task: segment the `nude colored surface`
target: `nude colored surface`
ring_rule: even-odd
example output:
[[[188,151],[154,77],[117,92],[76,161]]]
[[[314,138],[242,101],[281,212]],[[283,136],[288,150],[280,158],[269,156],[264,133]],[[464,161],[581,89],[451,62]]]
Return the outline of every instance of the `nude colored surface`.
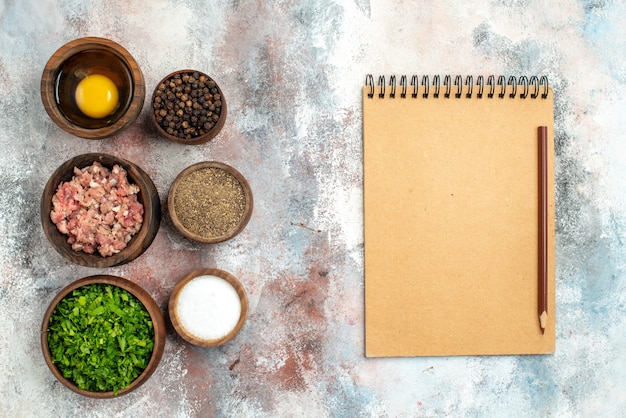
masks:
[[[255,1],[42,1],[0,1],[0,405],[0,416],[13,417],[248,417],[560,416],[620,416],[626,408],[626,286],[624,241],[626,237],[626,94],[626,7],[620,2],[567,1],[563,2],[499,1],[458,2],[338,0],[269,2]],[[556,354],[548,356],[365,359],[363,341],[362,143],[361,90],[367,74],[547,75],[555,92],[557,271]],[[167,298],[176,281],[195,268],[216,267],[234,273],[246,287],[250,301],[249,319],[236,339],[217,349],[195,348],[177,337],[170,326],[162,363],[150,380],[135,392],[118,399],[99,401],[77,396],[58,383],[43,362],[38,333],[45,308],[57,292],[73,280],[96,273],[116,274],[141,284],[166,312]],[[39,200],[48,177],[65,159],[87,152],[109,152],[135,162],[151,176],[165,205],[169,185],[183,168],[200,161],[217,160],[233,166],[249,180],[256,204],[248,227],[233,240],[217,245],[197,245],[179,236],[166,215],[154,243],[143,256],[124,266],[100,270],[70,265],[48,245],[39,221]],[[38,82],[47,59],[64,43],[82,36],[102,36],[122,44],[137,60],[145,76],[148,95],[160,79],[176,69],[195,68],[216,78],[228,102],[228,118],[220,135],[206,145],[182,146],[159,137],[148,122],[149,99],[136,123],[121,135],[101,141],[84,140],[61,131],[43,111]]]

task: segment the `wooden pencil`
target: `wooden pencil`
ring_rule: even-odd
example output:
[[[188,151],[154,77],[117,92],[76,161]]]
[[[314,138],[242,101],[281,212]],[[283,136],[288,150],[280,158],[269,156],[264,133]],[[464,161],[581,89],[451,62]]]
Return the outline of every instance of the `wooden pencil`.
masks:
[[[548,175],[547,126],[540,126],[538,129],[540,161],[539,168],[539,253],[538,309],[539,323],[542,334],[545,332],[548,318],[548,190]]]

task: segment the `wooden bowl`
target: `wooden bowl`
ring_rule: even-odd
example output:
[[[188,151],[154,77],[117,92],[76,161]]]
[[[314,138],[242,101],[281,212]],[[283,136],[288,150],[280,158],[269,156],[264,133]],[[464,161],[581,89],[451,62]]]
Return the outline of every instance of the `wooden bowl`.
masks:
[[[227,105],[222,91],[212,78],[206,74],[195,70],[186,69],[174,72],[166,76],[158,83],[153,92],[150,104],[151,108],[151,119],[159,133],[172,141],[189,145],[195,145],[205,143],[214,138],[221,130],[225,122],[227,114]],[[219,94],[220,109],[219,114],[210,108],[210,100],[216,107],[217,99],[206,99],[192,96],[193,84],[185,79],[184,75],[200,76],[208,78],[203,88],[211,90],[207,94]],[[202,129],[202,133],[197,131],[187,137],[176,135],[178,125],[186,121],[188,130],[191,127]],[[208,130],[203,127],[204,121],[192,119],[194,117],[201,119],[203,111],[213,113],[208,115],[209,119],[215,115],[218,117],[217,121],[211,121],[216,124]],[[168,100],[172,100],[173,108],[168,108],[165,102],[169,85],[173,79],[178,86],[172,88],[182,91],[174,91]],[[168,132],[166,124],[172,123],[173,132]],[[214,82],[214,86],[207,85],[209,81]],[[185,88],[191,89],[186,93]],[[198,88],[203,89],[201,83]],[[188,97],[182,97],[185,93]],[[186,106],[191,103],[191,107]],[[186,103],[183,107],[182,102]],[[161,89],[165,86],[165,90]]]
[[[74,263],[85,266],[101,268],[114,266],[128,263],[143,253],[150,245],[156,236],[160,224],[161,214],[160,199],[155,185],[146,173],[139,167],[131,162],[115,156],[101,153],[89,153],[74,157],[64,163],[52,174],[43,191],[41,203],[41,221],[45,234],[54,249],[64,257]],[[74,175],[73,171],[76,166],[80,169],[91,165],[94,161],[98,161],[105,167],[111,169],[116,163],[126,170],[129,183],[139,186],[138,201],[142,203],[144,208],[143,223],[139,231],[133,235],[126,247],[118,253],[105,257],[97,253],[90,254],[80,251],[75,251],[67,242],[68,236],[61,233],[51,219],[50,215],[52,208],[52,197],[56,192],[60,184],[71,180]]]
[[[107,275],[96,275],[80,279],[65,287],[51,302],[45,313],[41,330],[41,344],[44,358],[53,375],[65,386],[75,392],[85,396],[96,398],[111,398],[129,393],[142,385],[155,371],[163,355],[166,337],[166,328],[162,313],[153,298],[140,286],[124,278]],[[118,390],[117,396],[113,391],[103,392],[94,392],[80,389],[70,380],[64,377],[53,363],[48,344],[48,336],[50,319],[58,303],[75,289],[89,284],[107,284],[119,287],[131,293],[143,304],[150,316],[154,327],[154,346],[151,357],[146,368],[127,388]]]
[[[169,316],[173,326],[178,334],[185,340],[192,344],[203,347],[212,347],[221,345],[231,340],[241,329],[246,321],[249,307],[246,291],[240,281],[233,275],[225,271],[215,268],[205,268],[191,272],[181,279],[174,287],[169,300],[168,306]],[[207,275],[212,276],[216,276],[230,283],[236,291],[239,297],[241,305],[241,311],[239,319],[234,328],[221,338],[213,339],[202,339],[191,333],[187,330],[182,322],[178,311],[179,301],[179,297],[182,290],[189,282],[198,277]]]
[[[185,169],[176,177],[169,190],[168,197],[168,212],[176,229],[184,236],[192,240],[203,243],[219,243],[232,238],[241,232],[245,227],[250,219],[253,207],[253,199],[251,190],[248,182],[237,170],[226,164],[214,161],[196,163]],[[221,175],[213,180],[206,179],[193,185],[191,189],[187,189],[187,184],[199,173],[204,173],[208,169]],[[225,190],[237,191],[236,195],[218,199],[211,195],[221,189],[223,183]],[[201,218],[203,223],[202,228],[198,228],[189,220],[194,218]],[[183,201],[189,201],[179,196],[194,195],[194,201],[184,204]],[[225,223],[227,217],[223,215],[232,215],[233,221],[226,226],[218,223]],[[216,223],[211,231],[206,230],[212,223]],[[224,183],[219,182],[218,178],[222,178]],[[241,188],[234,187],[238,183]],[[237,212],[236,217],[233,212]]]
[[[94,37],[86,37],[74,40],[64,45],[54,53],[48,61],[43,71],[40,88],[43,105],[52,120],[62,129],[71,134],[88,139],[100,139],[112,136],[121,132],[133,123],[141,112],[145,98],[145,83],[143,75],[137,63],[127,50],[111,40]],[[119,105],[111,114],[103,118],[94,119],[83,114],[76,105],[74,94],[79,81],[90,74],[101,74],[107,76],[117,86],[119,94]]]

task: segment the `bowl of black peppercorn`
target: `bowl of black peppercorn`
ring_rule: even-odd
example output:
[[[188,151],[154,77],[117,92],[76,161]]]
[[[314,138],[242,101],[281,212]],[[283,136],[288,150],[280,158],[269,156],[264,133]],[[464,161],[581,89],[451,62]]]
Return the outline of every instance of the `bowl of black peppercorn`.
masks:
[[[171,140],[179,143],[193,145],[205,143],[214,138],[221,130],[226,120],[227,108],[225,99],[221,89],[212,77],[202,72],[188,69],[174,72],[166,76],[159,82],[154,90],[151,101],[151,118],[156,128],[162,135]]]

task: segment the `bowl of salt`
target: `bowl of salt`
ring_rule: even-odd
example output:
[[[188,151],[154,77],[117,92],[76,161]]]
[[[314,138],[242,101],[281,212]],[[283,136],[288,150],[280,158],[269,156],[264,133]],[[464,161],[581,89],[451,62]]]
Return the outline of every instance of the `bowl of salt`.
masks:
[[[168,307],[170,319],[175,330],[184,340],[192,344],[203,347],[212,347],[221,345],[231,340],[241,329],[246,321],[248,310],[248,299],[244,288],[240,281],[233,275],[225,271],[215,268],[206,268],[193,271],[184,277],[175,285],[170,297]]]

